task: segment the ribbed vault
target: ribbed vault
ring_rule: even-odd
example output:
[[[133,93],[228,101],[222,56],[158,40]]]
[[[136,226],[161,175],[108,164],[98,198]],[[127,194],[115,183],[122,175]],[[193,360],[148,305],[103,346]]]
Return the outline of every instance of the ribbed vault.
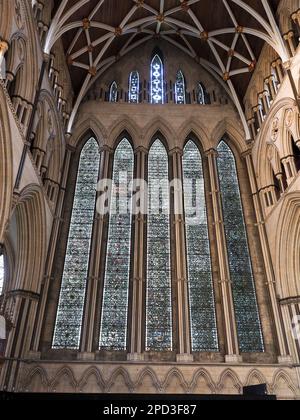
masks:
[[[120,58],[130,51],[139,47],[151,39],[163,39],[182,50],[199,62],[222,83],[226,83],[232,98],[242,117],[243,113],[240,102],[244,95],[264,43],[268,43],[278,54],[284,62],[288,62],[289,56],[275,18],[275,13],[280,0],[117,0],[57,0],[52,23],[45,44],[45,52],[49,54],[56,41],[62,38],[77,98],[69,128],[71,128],[78,108],[85,94],[98,77]],[[248,130],[244,121],[246,131]]]

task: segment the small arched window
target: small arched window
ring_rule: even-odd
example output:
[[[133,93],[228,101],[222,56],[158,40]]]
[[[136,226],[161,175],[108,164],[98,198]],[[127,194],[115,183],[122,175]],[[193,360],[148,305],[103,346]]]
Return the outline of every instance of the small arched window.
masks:
[[[111,85],[109,95],[109,102],[116,103],[118,100],[118,86],[116,82],[114,81]]]
[[[177,73],[176,78],[175,90],[175,94],[176,104],[186,104],[186,93],[185,78],[182,71],[180,69]]]
[[[151,78],[150,76],[151,84],[151,103],[154,104],[164,104],[164,70],[163,63],[161,57],[157,54],[156,53],[151,62]]]
[[[136,71],[134,71],[130,73],[129,82],[129,103],[139,103],[139,88],[140,80],[139,73]]]
[[[201,105],[205,105],[206,103],[206,91],[204,86],[200,81],[197,86],[196,94],[197,96],[197,103]]]

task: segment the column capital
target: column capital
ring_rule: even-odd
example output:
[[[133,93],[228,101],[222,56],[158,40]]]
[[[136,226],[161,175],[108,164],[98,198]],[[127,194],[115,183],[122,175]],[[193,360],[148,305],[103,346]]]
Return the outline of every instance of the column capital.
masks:
[[[149,154],[149,150],[146,148],[142,146],[138,146],[134,151],[134,153],[135,155],[140,154],[148,155]]]
[[[252,141],[248,143],[249,148],[241,154],[242,157],[246,159],[248,156],[252,156],[252,150],[254,143],[253,141]]]
[[[217,158],[218,157],[218,153],[217,149],[212,148],[210,149],[209,149],[205,151],[204,150],[204,155],[207,157],[212,156]]]
[[[111,147],[107,145],[104,145],[100,147],[99,148],[100,153],[106,152],[110,154],[113,154],[114,152],[114,151]]]
[[[289,70],[291,67],[291,62],[292,61],[288,60],[283,63],[282,64],[285,69],[285,70]]]
[[[72,153],[75,153],[76,149],[76,147],[75,147],[72,145],[71,145],[68,143],[66,147],[66,149]]]
[[[183,154],[183,150],[181,148],[177,147],[173,148],[173,149],[169,151],[169,156],[173,156],[175,154],[179,154],[181,157]]]

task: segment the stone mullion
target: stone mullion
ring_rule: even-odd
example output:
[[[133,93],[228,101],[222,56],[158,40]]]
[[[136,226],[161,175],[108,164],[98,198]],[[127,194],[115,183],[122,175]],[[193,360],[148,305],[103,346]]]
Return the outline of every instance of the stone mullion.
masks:
[[[68,145],[66,151],[64,163],[64,170],[60,187],[59,194],[57,202],[56,214],[54,219],[53,224],[47,259],[46,264],[45,275],[43,280],[41,296],[35,331],[36,331],[34,336],[32,350],[34,352],[38,352],[42,328],[44,320],[46,304],[49,291],[49,287],[52,279],[51,275],[53,268],[55,254],[57,246],[57,242],[62,221],[62,215],[69,170],[72,154],[76,150]]]
[[[186,244],[184,220],[183,187],[182,154],[182,150],[178,149],[171,150],[173,172],[174,192],[173,198],[174,202],[173,204],[174,214],[172,215],[175,243],[175,248],[174,252],[175,260],[175,276],[177,291],[177,317],[178,329],[177,361],[181,362],[185,361],[186,362],[193,361],[193,357],[191,353],[191,343],[190,322],[189,305],[188,282],[186,255]]]
[[[273,315],[276,329],[280,355],[278,359],[284,361],[287,359],[288,351],[286,344],[286,340],[283,331],[284,326],[283,325],[277,298],[275,283],[275,276],[273,268],[265,225],[261,203],[257,187],[253,162],[251,153],[247,152],[244,156],[246,161],[249,177],[253,198],[258,228],[263,255],[267,278],[267,284],[271,301]]]
[[[223,217],[222,201],[219,183],[217,167],[217,150],[211,150],[206,153],[208,158],[209,166],[211,189],[213,208],[217,247],[220,275],[219,283],[220,283],[223,307],[225,327],[225,334],[227,346],[226,351],[227,349],[226,362],[237,362],[241,361],[240,355],[234,307],[231,280],[228,257],[227,246]]]
[[[94,349],[94,341],[96,334],[95,328],[96,324],[96,318],[98,311],[98,301],[101,270],[102,268],[100,263],[102,254],[105,247],[103,239],[106,227],[106,218],[104,212],[104,207],[100,209],[97,207],[97,212],[95,216],[91,246],[91,251],[89,267],[85,307],[82,332],[81,349],[80,357],[82,358],[89,357],[97,349]],[[110,174],[110,168],[111,156],[113,152],[109,147],[104,146],[101,151],[101,155],[99,173],[99,180],[109,179]],[[99,193],[96,197],[99,198]]]
[[[133,270],[133,283],[132,287],[131,304],[130,339],[128,360],[144,360],[144,355],[143,354],[145,345],[144,341],[145,335],[145,315],[144,317],[145,308],[145,224],[146,214],[145,216],[146,193],[140,185],[140,189],[141,211],[138,212],[133,208],[135,217],[134,222]],[[145,179],[146,171],[146,160],[148,151],[142,147],[139,147],[136,151],[136,179],[143,180]]]

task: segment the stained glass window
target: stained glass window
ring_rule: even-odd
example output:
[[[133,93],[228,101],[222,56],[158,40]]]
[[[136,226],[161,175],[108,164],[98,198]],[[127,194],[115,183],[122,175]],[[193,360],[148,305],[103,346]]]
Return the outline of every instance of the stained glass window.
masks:
[[[168,164],[168,153],[160,140],[156,140],[150,149],[148,165],[148,185],[149,191],[147,245],[147,288],[146,311],[146,349],[154,351],[165,351],[172,350],[172,320],[171,297],[170,243],[170,218],[169,214],[170,202],[169,187]]]
[[[203,87],[202,83],[199,82],[197,88],[197,103],[201,105],[205,105],[206,104],[205,91],[204,87]]]
[[[264,347],[261,326],[257,302],[256,293],[245,224],[238,180],[235,158],[229,146],[223,141],[219,144],[218,151],[218,168],[222,198],[223,212],[231,278],[239,344],[241,352],[264,352]]]
[[[180,69],[177,73],[176,80],[175,88],[176,102],[178,104],[185,104],[186,102],[186,94],[185,79],[183,74],[181,70]]]
[[[3,254],[0,254],[0,295],[1,295],[3,291],[4,281],[4,258]]]
[[[60,348],[79,349],[86,287],[93,222],[96,194],[96,187],[98,178],[99,164],[100,158],[98,142],[92,138],[85,145],[81,153],[76,186],[72,215],[63,275],[53,342],[53,348],[62,349]]]
[[[164,104],[164,71],[163,64],[162,60],[158,54],[156,54],[153,58],[151,64],[151,103],[154,104]]]
[[[206,202],[202,160],[199,150],[193,141],[189,141],[185,147],[183,157],[184,187],[184,196],[188,271],[191,325],[192,349],[197,352],[214,351],[218,351],[218,339],[211,265],[210,247],[206,207]]]
[[[115,188],[112,194],[110,214],[108,242],[105,275],[100,338],[100,348],[104,349],[119,350],[126,350],[126,344],[128,309],[128,300],[130,268],[132,217],[130,209],[131,201],[131,194],[129,186],[133,179],[134,161],[134,156],[132,147],[127,139],[123,139],[116,150],[114,158],[113,179]]]
[[[136,71],[135,71],[131,73],[129,79],[129,103],[139,103],[139,86],[140,82],[139,73]]]
[[[115,103],[118,101],[118,87],[116,82],[115,81],[111,84],[109,96],[109,101]]]

